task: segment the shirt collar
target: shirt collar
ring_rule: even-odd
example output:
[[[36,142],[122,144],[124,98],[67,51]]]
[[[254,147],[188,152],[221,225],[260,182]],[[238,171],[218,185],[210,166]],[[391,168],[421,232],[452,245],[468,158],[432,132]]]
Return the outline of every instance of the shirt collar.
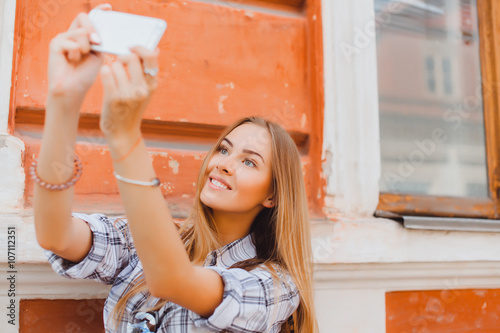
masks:
[[[244,237],[227,244],[220,248],[209,253],[206,258],[204,266],[216,266],[224,268],[228,268],[234,264],[241,261],[254,258],[257,256],[256,250],[251,233]]]

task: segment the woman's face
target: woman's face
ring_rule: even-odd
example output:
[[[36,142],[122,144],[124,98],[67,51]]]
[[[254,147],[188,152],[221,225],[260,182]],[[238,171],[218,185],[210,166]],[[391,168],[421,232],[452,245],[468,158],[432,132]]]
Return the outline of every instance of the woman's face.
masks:
[[[264,207],[272,207],[272,201],[267,199],[271,197],[271,182],[272,178],[271,159],[271,137],[267,129],[250,123],[246,123],[237,127],[224,138],[217,150],[210,160],[207,169],[208,176],[201,193],[200,198],[203,203],[214,210],[235,213],[247,213],[258,212]]]

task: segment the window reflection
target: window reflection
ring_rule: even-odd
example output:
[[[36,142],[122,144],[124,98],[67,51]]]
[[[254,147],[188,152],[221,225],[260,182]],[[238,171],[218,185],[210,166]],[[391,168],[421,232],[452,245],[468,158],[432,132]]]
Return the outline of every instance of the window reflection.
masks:
[[[479,41],[476,2],[472,0],[402,0],[398,1],[375,0],[377,20],[377,45],[382,164],[381,192],[464,197],[488,197],[488,191],[480,65]]]

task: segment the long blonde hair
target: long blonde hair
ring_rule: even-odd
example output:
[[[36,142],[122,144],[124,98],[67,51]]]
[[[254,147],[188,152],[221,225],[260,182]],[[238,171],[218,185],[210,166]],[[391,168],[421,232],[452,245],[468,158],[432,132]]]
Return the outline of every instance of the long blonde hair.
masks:
[[[275,123],[260,117],[245,117],[226,127],[216,143],[207,154],[203,161],[198,177],[194,206],[186,221],[179,230],[192,264],[202,264],[209,253],[220,247],[215,224],[211,208],[203,204],[200,199],[201,192],[208,176],[207,169],[210,159],[216,152],[223,139],[235,128],[248,122],[267,129],[271,137],[273,197],[276,205],[272,208],[263,208],[253,222],[251,230],[254,234],[254,239],[258,258],[240,263],[233,266],[250,270],[259,265],[277,264],[291,274],[300,294],[300,304],[294,315],[295,333],[316,333],[318,329],[314,310],[312,273],[313,269],[307,200],[300,159],[296,145],[284,128]],[[122,318],[128,298],[139,293],[148,291],[143,272],[117,303],[110,317],[115,318],[115,324]],[[160,309],[168,300],[161,300],[153,307],[144,311]]]

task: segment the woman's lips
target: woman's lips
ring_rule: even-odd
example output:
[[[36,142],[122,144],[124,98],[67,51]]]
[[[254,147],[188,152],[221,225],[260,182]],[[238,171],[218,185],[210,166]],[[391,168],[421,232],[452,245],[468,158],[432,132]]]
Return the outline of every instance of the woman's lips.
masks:
[[[214,178],[209,177],[208,182],[210,187],[217,190],[232,190],[229,188],[220,187],[212,183],[212,179]],[[214,179],[217,181],[219,180]],[[222,183],[221,181],[220,183]]]

